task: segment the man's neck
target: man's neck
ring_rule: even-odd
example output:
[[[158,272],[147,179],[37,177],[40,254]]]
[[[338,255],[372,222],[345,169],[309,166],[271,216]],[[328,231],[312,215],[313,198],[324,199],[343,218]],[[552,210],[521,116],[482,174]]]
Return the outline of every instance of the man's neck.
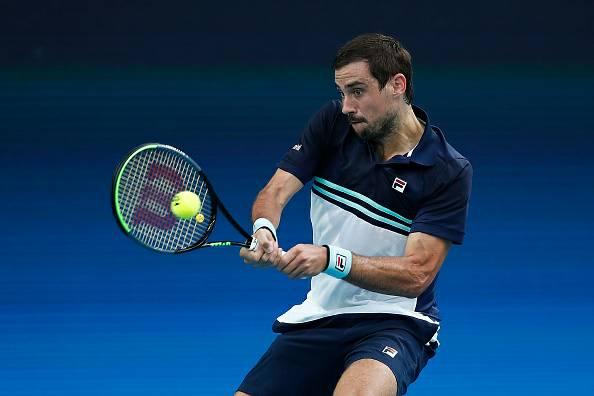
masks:
[[[399,125],[397,125],[394,133],[390,134],[382,144],[383,160],[385,161],[397,155],[404,155],[411,151],[419,143],[424,131],[424,125],[415,115],[411,106],[406,106],[404,110],[404,114],[401,116]]]

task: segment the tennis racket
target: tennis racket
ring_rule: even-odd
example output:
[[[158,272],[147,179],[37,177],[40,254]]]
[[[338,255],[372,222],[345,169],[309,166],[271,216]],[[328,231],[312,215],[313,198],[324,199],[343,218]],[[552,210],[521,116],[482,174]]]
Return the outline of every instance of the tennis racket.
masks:
[[[124,233],[148,248],[165,253],[180,253],[200,248],[211,247],[239,246],[255,250],[258,242],[237,223],[221,202],[200,166],[182,151],[171,146],[155,143],[141,145],[134,149],[120,162],[114,174],[112,188],[112,203],[114,215]],[[181,191],[191,191],[199,197],[200,209],[196,215],[186,220],[178,218],[171,211],[171,202],[174,196]],[[244,242],[230,241],[206,241],[214,228],[219,210],[245,240]]]

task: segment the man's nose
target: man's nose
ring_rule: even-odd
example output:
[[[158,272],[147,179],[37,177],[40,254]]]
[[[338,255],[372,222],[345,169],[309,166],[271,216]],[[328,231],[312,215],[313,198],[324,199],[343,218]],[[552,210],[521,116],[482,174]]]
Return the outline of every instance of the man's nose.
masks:
[[[356,110],[349,99],[346,96],[342,98],[342,113],[345,114],[352,114],[356,113]]]

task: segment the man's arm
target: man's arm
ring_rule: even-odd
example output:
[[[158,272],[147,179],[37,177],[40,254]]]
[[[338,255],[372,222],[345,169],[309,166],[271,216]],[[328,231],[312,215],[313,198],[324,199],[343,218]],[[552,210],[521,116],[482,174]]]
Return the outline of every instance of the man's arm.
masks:
[[[296,192],[300,190],[303,186],[300,180],[292,174],[281,169],[278,169],[267,184],[260,192],[256,198],[252,208],[252,221],[261,218],[266,218],[272,222],[278,228],[282,211],[286,205]]]
[[[369,257],[354,255],[351,270],[346,280],[351,283],[369,290],[385,294],[398,295],[413,298],[419,297],[433,281],[447,255],[451,243],[435,236],[418,232],[409,234],[404,256],[398,257]]]
[[[256,198],[252,208],[252,220],[263,218],[267,219],[273,224],[275,228],[279,226],[282,211],[293,195],[304,186],[299,179],[290,173],[280,169],[278,169],[267,184],[260,192]],[[254,235],[259,242],[258,248],[254,251],[250,251],[244,248],[240,249],[240,255],[244,260],[244,262],[253,264],[257,266],[264,266],[279,262],[280,256],[280,250],[277,242],[270,231],[265,228],[260,228]]]
[[[451,243],[440,238],[427,234],[418,232],[409,234],[403,257],[369,257],[353,254],[351,270],[348,276],[344,280],[363,288],[369,290],[385,294],[405,296],[411,298],[417,297],[431,284],[445,259]],[[288,251],[277,266],[283,272],[292,278],[298,278],[315,276],[326,269],[328,257],[326,247],[312,245],[298,245]]]

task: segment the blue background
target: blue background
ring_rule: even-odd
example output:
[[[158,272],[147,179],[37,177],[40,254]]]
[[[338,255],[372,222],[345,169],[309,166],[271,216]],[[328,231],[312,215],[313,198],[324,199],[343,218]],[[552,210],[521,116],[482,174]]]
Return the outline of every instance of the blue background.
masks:
[[[410,390],[410,395],[593,394],[594,313],[592,235],[594,184],[592,172],[594,89],[592,26],[593,7],[586,1],[568,1],[561,5],[500,2],[479,6],[467,1],[455,6],[378,2],[372,10],[350,1],[288,7],[280,3],[206,5],[193,2],[126,2],[67,2],[8,5],[0,20],[0,101],[2,221],[0,244],[0,395],[230,395],[273,338],[270,326],[276,316],[303,299],[308,287],[307,281],[291,281],[273,271],[246,268],[234,249],[205,250],[177,256],[155,254],[126,239],[116,226],[109,203],[112,170],[128,149],[149,140],[180,146],[203,166],[229,210],[248,229],[250,203],[271,175],[280,156],[292,146],[311,114],[336,95],[330,63],[337,48],[354,35],[368,30],[398,35],[413,54],[415,102],[429,112],[432,122],[444,129],[451,143],[471,160],[476,171],[465,245],[452,248],[438,281],[443,319],[440,350]],[[279,232],[285,248],[311,240],[307,187],[287,206]],[[221,220],[214,233],[222,239],[235,232]]]

